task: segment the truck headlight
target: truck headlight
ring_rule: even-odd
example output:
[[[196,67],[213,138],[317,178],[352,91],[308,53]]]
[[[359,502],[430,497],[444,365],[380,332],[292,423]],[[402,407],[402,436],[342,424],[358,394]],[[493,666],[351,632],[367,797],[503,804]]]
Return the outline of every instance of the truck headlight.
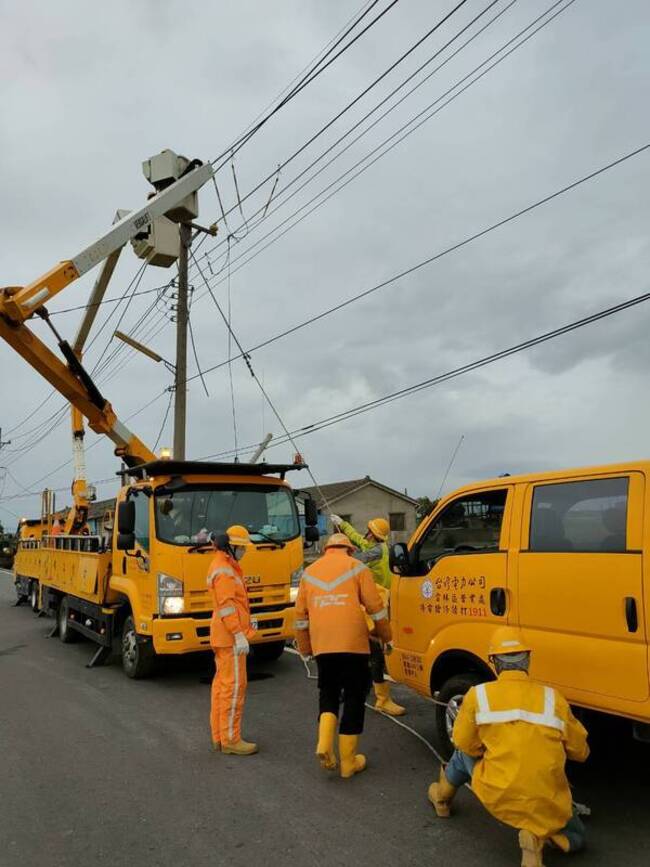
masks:
[[[158,589],[159,611],[161,615],[174,615],[184,613],[183,581],[162,572],[158,574]]]
[[[302,576],[303,569],[304,568],[300,567],[291,573],[290,578],[290,583],[291,587],[298,587]]]

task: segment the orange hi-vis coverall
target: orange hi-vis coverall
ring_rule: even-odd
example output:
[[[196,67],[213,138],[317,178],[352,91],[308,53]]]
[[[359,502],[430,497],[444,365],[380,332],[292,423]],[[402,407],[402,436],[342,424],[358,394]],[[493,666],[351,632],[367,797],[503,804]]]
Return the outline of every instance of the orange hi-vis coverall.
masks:
[[[302,655],[340,653],[370,654],[369,632],[362,606],[374,624],[378,637],[385,642],[391,641],[391,632],[388,614],[368,567],[354,558],[344,548],[330,548],[315,562],[303,570],[296,602],[294,627],[298,649]]]
[[[248,640],[256,633],[252,626],[248,596],[242,570],[237,561],[223,551],[217,551],[210,565],[207,581],[212,592],[214,609],[211,622],[210,642],[215,654],[216,673],[212,683],[211,706],[211,726],[213,743],[229,744],[241,741],[241,721],[247,685],[246,655],[235,653],[235,634],[242,633]]]
[[[552,688],[532,681],[524,671],[503,671],[497,681],[473,687],[465,697],[454,726],[452,739],[457,749],[470,756],[479,757],[472,773],[471,788],[489,812],[501,821],[515,828],[527,830],[541,838],[551,837],[565,828],[572,815],[572,796],[565,773],[566,758],[584,762],[589,754],[586,729],[574,717],[565,698]]]

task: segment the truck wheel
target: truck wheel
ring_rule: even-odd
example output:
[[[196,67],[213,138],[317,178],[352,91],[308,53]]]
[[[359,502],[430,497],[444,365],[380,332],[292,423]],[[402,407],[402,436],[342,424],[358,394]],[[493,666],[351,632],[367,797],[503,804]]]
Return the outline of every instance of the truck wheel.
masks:
[[[253,645],[253,659],[265,662],[270,662],[275,661],[280,658],[284,650],[285,645],[285,641],[278,641],[276,642],[272,642]]]
[[[69,603],[67,597],[63,597],[60,602],[57,612],[58,635],[60,640],[65,644],[72,643],[77,640],[78,634],[69,625]]]
[[[486,677],[477,672],[468,672],[455,675],[445,681],[438,694],[436,700],[447,706],[435,705],[435,742],[441,754],[445,760],[450,758],[454,748],[451,738],[452,729],[463,699],[470,688],[486,681]]]
[[[125,621],[122,632],[121,653],[123,670],[128,677],[135,679],[142,679],[150,676],[153,671],[155,662],[155,652],[151,643],[138,640],[133,617],[129,616]]]
[[[30,589],[29,600],[31,609],[35,613],[39,613],[39,585],[38,581],[34,580],[30,583]]]

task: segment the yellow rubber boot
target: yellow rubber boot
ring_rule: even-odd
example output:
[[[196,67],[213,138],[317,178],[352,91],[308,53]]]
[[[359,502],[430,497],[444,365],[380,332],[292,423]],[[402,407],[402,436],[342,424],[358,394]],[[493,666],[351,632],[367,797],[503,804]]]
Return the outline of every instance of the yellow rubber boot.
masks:
[[[340,772],[341,778],[349,778],[365,769],[367,764],[365,756],[361,755],[356,752],[359,740],[359,735],[339,735]]]
[[[519,835],[519,843],[522,853],[521,867],[544,867],[542,859],[542,853],[544,841],[526,830],[520,830]]]
[[[320,714],[316,754],[322,768],[328,770],[335,770],[337,767],[337,760],[334,749],[334,740],[338,721],[336,714],[329,712]]]
[[[221,749],[222,753],[236,755],[245,756],[254,754],[258,752],[258,745],[241,739],[239,741],[227,744],[222,742]]]
[[[449,818],[451,814],[450,807],[452,801],[456,793],[457,789],[448,782],[444,769],[441,766],[439,781],[431,784],[428,791],[428,797],[434,808],[436,813],[439,818]]]
[[[393,701],[390,694],[390,687],[388,682],[373,684],[376,698],[375,708],[378,710],[391,716],[401,716],[406,713],[406,709]]]

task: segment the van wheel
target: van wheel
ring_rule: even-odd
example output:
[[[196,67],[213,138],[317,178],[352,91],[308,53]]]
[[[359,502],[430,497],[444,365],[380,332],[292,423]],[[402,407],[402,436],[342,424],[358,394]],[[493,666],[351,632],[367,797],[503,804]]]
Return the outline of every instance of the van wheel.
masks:
[[[272,642],[253,645],[253,655],[254,659],[264,662],[270,662],[275,661],[281,657],[285,646],[285,641],[278,641],[276,642]]]
[[[126,675],[133,679],[142,679],[150,676],[153,671],[156,657],[155,652],[151,643],[138,640],[133,617],[129,616],[125,620],[122,633],[121,650],[122,666]]]
[[[39,585],[38,581],[34,580],[30,584],[29,602],[31,609],[34,613],[39,613]]]
[[[438,694],[437,700],[447,706],[435,705],[435,739],[437,747],[445,760],[449,759],[454,750],[451,735],[454,723],[465,695],[471,687],[486,682],[487,678],[477,672],[468,672],[455,675],[445,681]]]
[[[78,637],[78,633],[69,626],[69,603],[67,597],[63,597],[60,602],[57,612],[57,622],[59,639],[65,644],[72,643],[76,641]]]

